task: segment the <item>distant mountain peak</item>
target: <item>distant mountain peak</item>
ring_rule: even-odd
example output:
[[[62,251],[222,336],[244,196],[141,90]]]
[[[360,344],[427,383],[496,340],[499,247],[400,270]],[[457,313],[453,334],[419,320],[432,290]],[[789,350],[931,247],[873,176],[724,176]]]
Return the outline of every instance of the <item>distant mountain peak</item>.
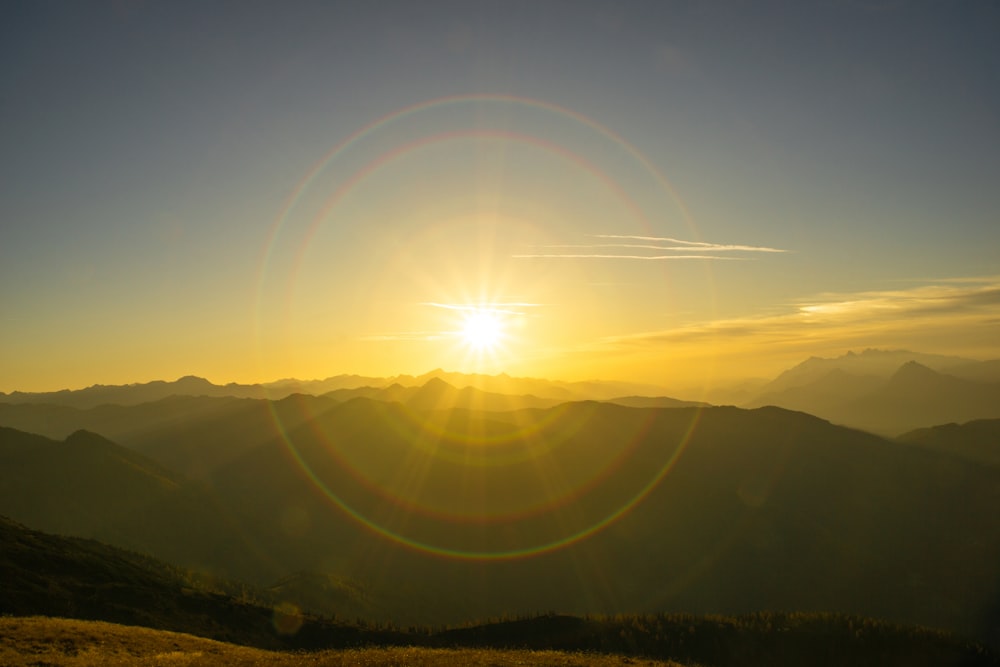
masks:
[[[901,365],[890,380],[891,383],[906,382],[910,382],[916,380],[923,380],[942,377],[942,374],[934,370],[929,367],[914,360],[910,360]]]
[[[78,429],[65,438],[65,443],[73,445],[81,443],[100,442],[106,442],[106,439],[102,436],[86,429]]]
[[[432,377],[421,386],[422,390],[442,391],[450,389],[456,389],[454,386],[439,377]]]
[[[209,380],[195,375],[186,375],[177,379],[173,384],[180,385],[214,386]]]

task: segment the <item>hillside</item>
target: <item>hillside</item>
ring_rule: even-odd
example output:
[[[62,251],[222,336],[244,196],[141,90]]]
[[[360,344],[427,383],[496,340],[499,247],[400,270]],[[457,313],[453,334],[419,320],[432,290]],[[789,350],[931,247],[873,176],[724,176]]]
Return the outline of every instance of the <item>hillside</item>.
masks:
[[[1000,419],[970,421],[963,424],[950,423],[905,433],[897,438],[900,442],[921,446],[942,453],[993,466],[1000,466]]]
[[[91,667],[111,665],[162,664],[207,667],[257,667],[265,664],[271,667],[346,667],[360,665],[371,667],[394,667],[400,665],[427,665],[450,666],[528,664],[544,667],[590,666],[609,667],[624,665],[643,667],[680,667],[680,663],[614,655],[581,654],[573,652],[484,649],[449,649],[408,646],[341,649],[312,652],[265,650],[211,640],[188,634],[98,622],[34,617],[30,618],[0,618],[0,662],[8,667],[35,667],[41,664],[51,667]]]
[[[85,430],[97,433],[148,457],[172,470],[192,478],[205,479],[219,466],[280,435],[279,424],[286,428],[296,426],[333,407],[338,402],[332,399],[295,394],[278,401],[251,399],[175,396],[137,405],[104,405],[86,409],[42,404],[0,404],[0,425],[61,440],[76,431]]]
[[[999,472],[778,409],[632,409],[601,403],[574,403],[550,409],[495,415],[444,411],[422,420],[402,406],[356,399],[219,471],[217,492],[238,507],[245,531],[256,534],[260,550],[288,570],[328,572],[426,596],[425,617],[451,623],[468,617],[548,609],[611,613],[656,609],[735,613],[758,609],[843,610],[955,629],[978,637],[993,631],[1000,597],[1000,520],[991,508],[1000,505]],[[404,623],[411,622],[406,609],[394,609]],[[261,577],[265,581],[281,575],[277,570]]]
[[[242,591],[244,597],[248,588],[234,583],[213,581],[142,555],[109,546],[96,541],[55,536],[32,530],[0,516],[0,573],[5,584],[0,591],[0,614],[22,616],[38,615],[107,621],[194,634],[203,637],[267,648],[314,646],[321,642],[353,645],[369,641],[386,641],[388,634],[369,632],[369,639],[362,639],[363,629],[345,624],[321,623],[315,619],[297,615],[294,620],[301,628],[296,633],[282,634],[275,629],[275,600],[259,599],[256,591],[247,599],[231,597],[232,593]]]
[[[7,664],[93,665],[141,659],[168,660],[174,665],[197,656],[196,664],[351,664],[509,664],[597,665],[648,664],[655,659],[708,666],[873,665],[996,667],[998,659],[984,648],[936,631],[846,615],[760,613],[736,617],[654,614],[601,618],[548,614],[438,629],[414,628],[407,632],[318,619],[300,614],[278,598],[261,598],[258,590],[234,583],[205,580],[148,558],[88,540],[57,537],[33,531],[0,517],[0,573],[6,584],[0,591],[0,663]],[[244,647],[338,649],[306,654],[259,653]],[[41,615],[91,620],[87,622],[29,616]],[[234,642],[240,646],[218,644],[208,639]],[[378,645],[381,649],[343,649]],[[239,599],[228,596],[226,590],[240,594]],[[95,619],[125,624],[95,623]]]
[[[175,563],[206,568],[223,567],[237,571],[253,558],[244,552],[233,548],[240,537],[225,520],[224,513],[207,491],[135,452],[115,444],[98,435],[84,431],[75,432],[62,442],[0,426],[0,513],[38,529],[61,534],[93,538],[119,546],[155,555]]]
[[[107,404],[86,408],[38,403],[0,403],[0,425],[61,440],[77,430],[91,431],[145,455],[164,466],[191,478],[206,481],[222,466],[266,442],[280,436],[281,430],[293,429],[341,403],[357,398],[400,403],[417,411],[449,410],[453,409],[504,412],[534,408],[550,408],[566,401],[525,394],[519,395],[490,392],[470,386],[459,388],[432,376],[421,385],[405,386],[394,384],[383,387],[342,388],[320,396],[293,394],[279,400],[202,396],[172,396],[145,403],[123,405]],[[626,396],[611,398],[608,402],[634,407],[694,407],[702,404],[665,397]],[[503,385],[512,388],[516,383],[513,378]]]
[[[552,408],[499,412],[420,409],[357,397],[286,428],[219,465],[200,487],[166,474],[178,487],[160,490],[153,476],[118,464],[123,450],[106,442],[95,450],[115,453],[66,467],[56,443],[41,439],[32,465],[3,483],[20,487],[0,497],[0,509],[26,521],[48,515],[51,529],[104,539],[186,565],[203,564],[263,587],[282,582],[304,602],[313,581],[356,582],[339,593],[358,617],[391,618],[404,625],[459,623],[467,619],[556,609],[572,613],[622,613],[658,610],[737,614],[765,609],[856,613],[944,628],[999,644],[1000,552],[1000,470],[836,426],[810,416],[774,408],[631,408],[600,402],[566,403]],[[89,466],[100,488],[65,483],[38,494],[57,470],[65,481]],[[154,511],[130,512],[150,499]],[[114,486],[118,477],[138,486]]]

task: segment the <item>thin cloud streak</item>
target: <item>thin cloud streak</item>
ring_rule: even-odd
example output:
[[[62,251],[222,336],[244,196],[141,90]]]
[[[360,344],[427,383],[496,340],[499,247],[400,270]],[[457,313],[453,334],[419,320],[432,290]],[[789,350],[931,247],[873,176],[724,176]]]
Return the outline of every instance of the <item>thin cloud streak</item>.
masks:
[[[516,259],[533,258],[563,258],[574,259],[587,258],[610,259],[649,260],[689,260],[693,259],[712,260],[746,261],[749,258],[733,257],[727,257],[708,255],[656,255],[652,256],[640,255],[610,254],[516,254],[511,256]]]
[[[535,247],[552,249],[559,248],[575,248],[579,249],[600,248],[624,248],[647,249],[665,251],[692,252],[702,252],[706,250],[717,251],[748,251],[773,252],[788,252],[783,250],[736,245],[676,246],[668,246],[648,244],[617,244],[573,244],[542,245]]]
[[[594,238],[632,240],[679,244],[685,246],[713,251],[722,250],[727,250],[753,252],[784,253],[789,250],[768,247],[731,244],[720,244],[707,242],[682,240],[670,237],[654,237],[648,236],[595,234],[590,236]]]
[[[575,252],[558,253],[552,252],[539,252],[515,254],[511,258],[520,259],[616,259],[657,261],[690,259],[705,260],[746,260],[746,257],[725,257],[712,253],[744,253],[748,252],[775,253],[784,253],[788,250],[766,247],[735,244],[721,244],[696,241],[688,241],[666,237],[590,234],[590,238],[630,241],[646,241],[658,243],[606,243],[542,245],[531,247],[542,249],[574,249],[579,250],[590,249],[615,248],[676,253],[701,253],[699,254],[663,254],[647,255],[605,252],[593,252],[589,253]],[[666,243],[674,245],[660,245]]]

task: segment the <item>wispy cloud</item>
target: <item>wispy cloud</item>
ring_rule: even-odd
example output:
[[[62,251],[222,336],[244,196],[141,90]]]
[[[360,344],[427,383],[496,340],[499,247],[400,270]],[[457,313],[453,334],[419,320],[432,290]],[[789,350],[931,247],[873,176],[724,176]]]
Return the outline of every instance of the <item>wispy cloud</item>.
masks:
[[[788,305],[779,313],[755,317],[724,319],[656,331],[607,338],[598,342],[597,348],[621,350],[659,346],[736,344],[744,347],[781,344],[804,349],[813,348],[818,344],[897,344],[937,338],[950,340],[957,347],[972,341],[1000,340],[1000,333],[996,329],[1000,316],[1000,276],[983,278],[941,281],[907,289],[824,294]],[[1000,353],[1000,343],[993,343],[994,352]]]
[[[760,246],[741,245],[731,244],[724,244],[696,241],[689,241],[668,237],[657,237],[626,235],[589,235],[594,238],[650,241],[660,243],[669,243],[692,248],[698,248],[714,252],[721,251],[738,251],[751,252],[784,253],[789,250]]]
[[[640,255],[618,254],[588,253],[584,254],[554,253],[527,253],[523,254],[516,254],[511,257],[516,258],[586,258],[609,259],[648,260],[693,260],[697,259],[706,260],[746,260],[747,258],[706,255]]]
[[[629,243],[625,242],[548,245],[533,246],[541,251],[515,254],[513,258],[609,259],[648,260],[654,261],[695,259],[700,260],[746,260],[746,257],[720,255],[714,253],[784,253],[788,250],[768,247],[733,244],[724,244],[684,240],[667,237],[595,234],[588,237],[598,239],[607,239],[621,241],[644,241],[648,243]],[[556,249],[563,249],[572,251],[610,249],[618,249],[629,250],[634,252],[549,252]],[[635,254],[634,250],[647,250],[670,254]]]

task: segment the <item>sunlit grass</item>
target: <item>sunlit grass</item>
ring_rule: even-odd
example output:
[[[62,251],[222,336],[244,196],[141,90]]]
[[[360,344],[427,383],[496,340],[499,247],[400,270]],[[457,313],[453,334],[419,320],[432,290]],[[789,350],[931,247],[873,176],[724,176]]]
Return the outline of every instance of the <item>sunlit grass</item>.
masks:
[[[102,622],[36,617],[27,618],[0,618],[0,664],[10,667],[41,665],[56,667],[143,666],[194,667],[212,666],[261,667],[265,666],[286,667],[296,666],[337,667],[341,666],[386,667],[398,665],[435,666],[470,666],[539,665],[543,667],[609,667],[618,665],[679,667],[679,663],[611,655],[542,651],[479,649],[448,649],[405,647],[379,647],[307,652],[276,652],[239,646],[179,633]]]

